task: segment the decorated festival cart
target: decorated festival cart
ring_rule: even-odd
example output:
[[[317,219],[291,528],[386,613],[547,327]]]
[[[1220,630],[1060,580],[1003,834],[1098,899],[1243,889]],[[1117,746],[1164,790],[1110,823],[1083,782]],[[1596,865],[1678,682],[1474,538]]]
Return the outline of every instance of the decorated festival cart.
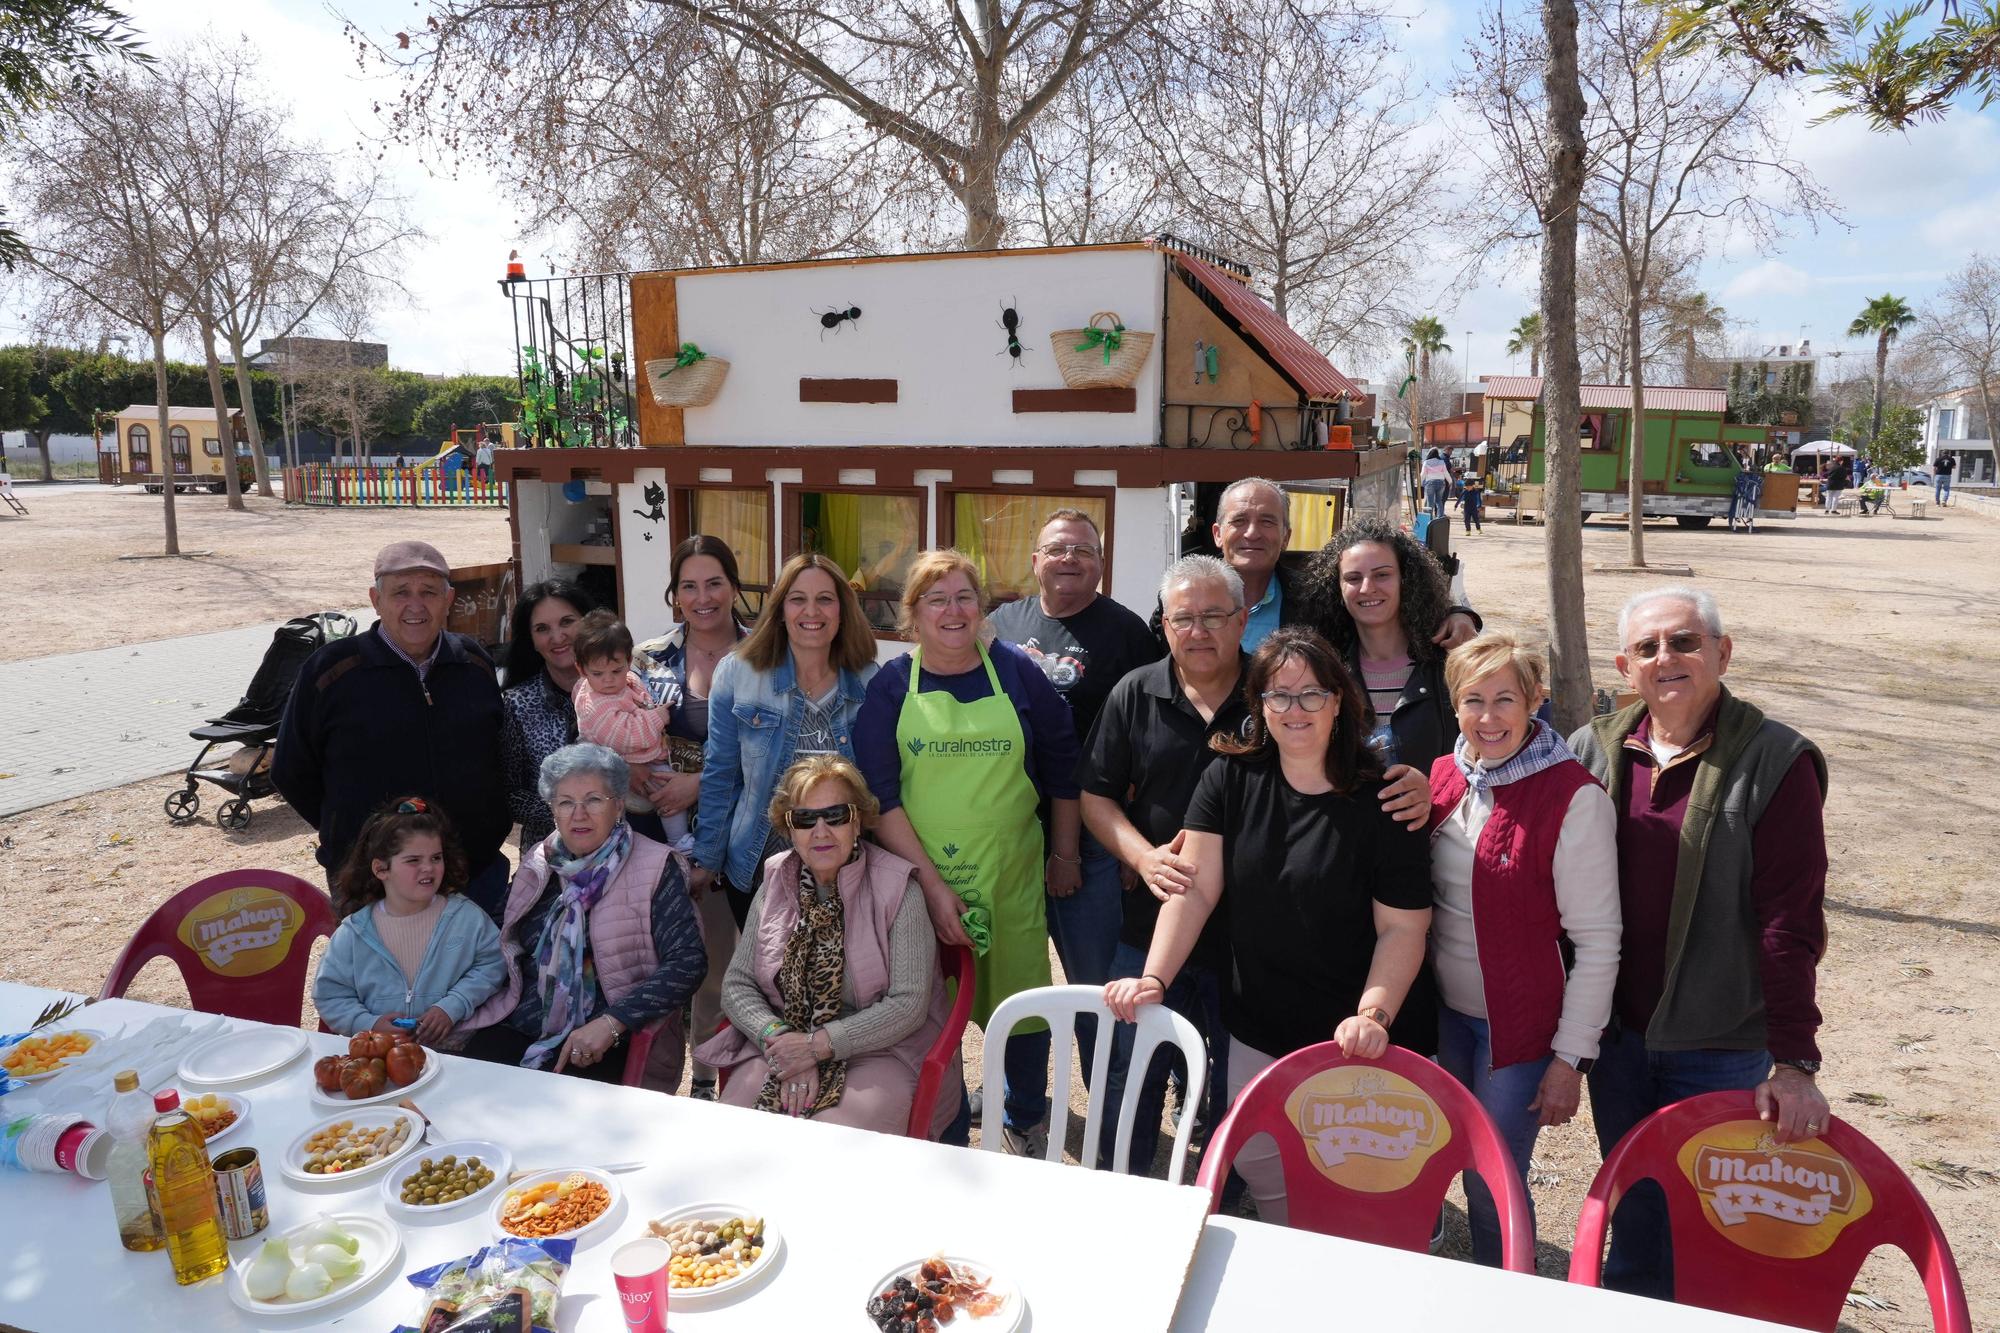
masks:
[[[1030,550],[1047,511],[1071,505],[1095,516],[1105,537],[1105,594],[1147,614],[1166,563],[1204,542],[1220,489],[1242,476],[1268,475],[1293,491],[1293,547],[1317,549],[1355,512],[1400,512],[1401,449],[1379,448],[1355,411],[1361,392],[1252,290],[1248,270],[1195,247],[1164,239],[1107,245],[879,257],[507,282],[522,353],[524,447],[498,454],[499,475],[510,484],[516,557],[522,586],[557,574],[592,581],[642,637],[672,622],[663,598],[674,544],[696,531],[723,537],[738,556],[751,611],[788,554],[815,548],[847,570],[885,641],[908,562],[925,547],[956,546],[975,558],[999,598],[1029,588]]]

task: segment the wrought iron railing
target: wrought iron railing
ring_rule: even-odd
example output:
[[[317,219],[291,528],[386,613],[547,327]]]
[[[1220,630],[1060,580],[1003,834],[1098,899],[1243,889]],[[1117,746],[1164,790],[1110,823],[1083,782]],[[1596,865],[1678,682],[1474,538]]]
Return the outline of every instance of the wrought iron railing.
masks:
[[[1351,432],[1351,447],[1372,447],[1373,439],[1366,422],[1345,420],[1338,404],[1325,403],[1260,405],[1254,424],[1249,404],[1216,405],[1175,403],[1164,406],[1167,414],[1165,441],[1172,448],[1249,450],[1271,446],[1294,452],[1328,448],[1328,434],[1334,426],[1347,426]],[[1177,423],[1183,428],[1177,433],[1171,427]]]
[[[517,359],[519,442],[532,447],[637,447],[629,273],[605,273],[556,278],[505,278],[499,284],[511,307]]]

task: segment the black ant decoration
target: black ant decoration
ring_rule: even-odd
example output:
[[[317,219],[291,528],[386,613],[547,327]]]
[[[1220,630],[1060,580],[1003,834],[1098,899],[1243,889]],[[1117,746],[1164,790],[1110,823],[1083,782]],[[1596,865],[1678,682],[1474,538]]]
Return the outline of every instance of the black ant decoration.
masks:
[[[838,331],[844,322],[858,321],[862,314],[862,310],[854,305],[844,308],[837,308],[823,312],[816,311],[822,328],[822,340],[827,331]]]
[[[1010,298],[1010,303],[1004,306],[1001,313],[1000,325],[1006,332],[1006,354],[1010,356],[1017,367],[1021,364],[1025,349],[1018,336],[1020,321],[1016,307],[1018,303],[1017,298]]]

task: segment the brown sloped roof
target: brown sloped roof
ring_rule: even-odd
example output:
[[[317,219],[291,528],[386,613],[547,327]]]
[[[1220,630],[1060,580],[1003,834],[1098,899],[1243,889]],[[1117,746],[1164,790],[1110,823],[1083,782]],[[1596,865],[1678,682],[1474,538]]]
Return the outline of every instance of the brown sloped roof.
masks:
[[[1178,251],[1171,251],[1173,262],[1227,310],[1246,338],[1254,344],[1309,397],[1323,399],[1346,397],[1359,400],[1363,393],[1320,352],[1295,331],[1244,283],[1209,263]]]

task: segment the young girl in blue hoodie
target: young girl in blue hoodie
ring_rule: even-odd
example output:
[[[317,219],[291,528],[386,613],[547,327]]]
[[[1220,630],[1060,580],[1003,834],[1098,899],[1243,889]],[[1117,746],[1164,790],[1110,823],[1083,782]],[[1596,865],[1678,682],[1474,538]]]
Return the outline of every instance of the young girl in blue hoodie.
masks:
[[[395,1032],[398,1019],[426,1047],[452,1047],[454,1030],[506,982],[499,932],[487,913],[458,892],[467,882],[465,859],[447,817],[419,796],[388,805],[366,820],[336,880],[333,906],[341,921],[324,954],[314,986],[314,1002],[327,1025],[343,1036],[370,1029]]]

